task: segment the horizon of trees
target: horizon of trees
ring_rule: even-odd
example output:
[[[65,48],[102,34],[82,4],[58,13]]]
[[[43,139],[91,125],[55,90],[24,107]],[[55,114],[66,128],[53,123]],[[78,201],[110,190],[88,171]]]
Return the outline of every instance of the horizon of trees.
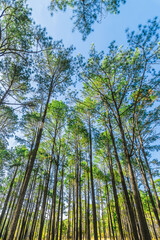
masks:
[[[114,239],[148,240],[160,238],[160,185],[159,170],[160,164],[157,159],[152,159],[152,152],[160,150],[159,139],[160,109],[159,103],[160,91],[160,72],[158,67],[160,58],[159,32],[160,26],[158,18],[148,21],[146,25],[139,25],[137,32],[127,30],[127,36],[128,44],[127,48],[117,46],[114,41],[109,45],[107,53],[97,51],[92,44],[87,61],[82,55],[74,56],[74,47],[65,48],[62,41],[55,41],[39,26],[35,25],[26,1],[21,0],[13,1],[8,0],[0,3],[0,108],[0,239],[7,240],[40,239],[55,240],[83,240],[103,240]],[[84,40],[90,32],[94,17],[93,12],[98,18],[100,0],[97,5],[92,7],[91,15],[86,18],[87,24],[82,20],[76,27],[82,30],[82,36]],[[109,12],[117,12],[121,1],[103,1]],[[66,5],[72,6],[73,2],[55,1],[51,11],[56,7],[65,11]],[[67,94],[68,88],[76,84],[75,80],[82,83],[82,90],[77,89]],[[8,141],[12,135],[16,135],[17,145],[9,150]],[[75,1],[75,15],[79,20],[81,12],[81,2]],[[63,101],[57,100],[58,95],[65,96]],[[83,1],[83,7],[87,2]]]

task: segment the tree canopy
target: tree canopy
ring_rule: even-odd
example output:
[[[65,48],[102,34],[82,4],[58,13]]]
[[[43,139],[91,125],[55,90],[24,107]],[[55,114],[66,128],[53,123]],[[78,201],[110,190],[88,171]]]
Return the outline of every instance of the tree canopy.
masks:
[[[92,43],[87,60],[80,54],[75,57],[73,45],[65,49],[62,41],[54,41],[41,26],[35,24],[26,0],[6,1],[1,0],[0,5],[0,171],[0,239],[7,240],[30,240],[34,239],[61,240],[100,240],[123,240],[127,239],[142,240],[160,239],[160,180],[159,176],[160,162],[153,157],[153,153],[160,150],[159,140],[160,136],[159,128],[160,122],[160,72],[159,68],[160,52],[160,25],[157,17],[148,21],[145,26],[139,25],[136,31],[126,30],[127,46],[118,46],[114,40],[109,45],[107,51],[98,52]],[[51,1],[50,12],[60,10],[64,11],[70,6],[73,10],[74,28],[78,28],[84,40],[92,30],[93,23],[106,12],[119,13],[120,5],[126,1],[121,0],[91,1],[58,1]],[[14,136],[16,141],[16,146],[8,147]]]

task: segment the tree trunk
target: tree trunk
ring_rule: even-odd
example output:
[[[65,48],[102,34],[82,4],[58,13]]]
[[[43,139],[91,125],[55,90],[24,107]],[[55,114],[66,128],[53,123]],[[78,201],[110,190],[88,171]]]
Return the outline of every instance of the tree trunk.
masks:
[[[150,178],[151,182],[155,197],[157,206],[159,211],[159,215],[160,213],[160,200],[159,200],[155,185],[155,183],[154,183],[151,171],[149,165],[145,151],[142,138],[139,130],[138,129],[139,137],[140,145],[143,153],[147,168]]]
[[[71,221],[70,217],[71,213],[71,192],[70,179],[69,181],[69,197],[68,210],[68,223],[67,236],[67,240],[71,239],[70,238],[70,227]]]
[[[39,233],[38,240],[41,240],[42,238],[43,229],[44,223],[44,219],[45,211],[47,196],[49,182],[50,178],[50,174],[52,163],[52,156],[51,158],[48,171],[47,174],[45,187],[43,200],[41,213],[41,217],[40,228]]]
[[[59,240],[62,240],[62,236],[63,224],[63,189],[64,179],[63,181],[64,177],[64,166],[62,166],[62,174],[61,189],[62,189],[61,192],[62,190],[61,196],[62,194],[61,201],[61,219],[60,232],[60,236]]]
[[[108,216],[110,221],[109,221],[111,225],[111,227],[113,238],[115,240],[114,230],[113,225],[111,212],[110,205],[110,199],[108,187],[107,181],[106,179],[106,183],[107,197],[107,205],[109,216]]]
[[[23,181],[22,187],[21,188],[19,197],[15,211],[14,216],[12,220],[12,221],[9,233],[7,239],[8,240],[13,240],[17,225],[19,217],[23,203],[23,202],[28,185],[30,178],[31,174],[34,164],[39,146],[41,140],[44,124],[47,112],[48,106],[50,99],[53,87],[53,78],[50,85],[50,87],[49,92],[42,119],[41,126],[38,132],[36,140],[35,147],[32,153],[32,155],[30,161],[29,168],[28,166],[27,172]]]
[[[109,166],[111,177],[113,192],[115,204],[117,219],[119,228],[119,232],[120,234],[121,240],[124,240],[124,238],[122,226],[120,212],[118,198],[117,191],[116,187],[114,174],[113,169],[112,159],[109,145],[109,142],[107,142],[107,146],[109,161]]]
[[[131,205],[128,193],[127,188],[124,177],[121,165],[117,151],[117,150],[114,137],[112,127],[110,117],[108,113],[108,115],[109,129],[112,142],[113,145],[115,158],[117,163],[120,176],[121,180],[121,182],[125,198],[127,206],[128,206],[128,210],[130,218],[131,227],[135,240],[138,240],[139,238],[137,231],[136,225],[135,218],[132,206]]]
[[[145,185],[147,189],[148,195],[149,195],[153,210],[155,217],[157,221],[158,226],[160,227],[160,221],[157,209],[153,198],[149,184],[147,178],[145,170],[142,159],[141,160],[140,152],[139,155],[139,159],[135,151],[134,152],[135,156],[139,167],[144,181]],[[138,147],[136,143],[137,149]]]
[[[89,142],[90,150],[89,154],[90,158],[90,166],[91,182],[92,198],[92,206],[93,216],[93,220],[94,236],[94,240],[98,240],[97,227],[97,222],[96,207],[95,197],[94,186],[93,174],[92,159],[92,142],[91,129],[91,125],[90,116],[89,119]]]
[[[151,240],[150,234],[146,220],[144,213],[142,204],[138,188],[134,174],[133,169],[131,162],[130,156],[127,148],[127,144],[125,138],[125,136],[121,120],[119,113],[120,112],[117,112],[118,118],[118,122],[119,122],[118,126],[120,130],[124,152],[126,158],[129,174],[133,191],[134,198],[136,206],[136,208],[139,220],[141,233],[142,235],[142,239],[145,240]]]
[[[58,209],[57,216],[56,229],[55,233],[56,237],[56,240],[58,240],[59,232],[59,221],[60,209],[61,203],[62,193],[62,189],[63,185],[62,184],[62,179],[61,182],[61,186],[59,200]]]
[[[4,204],[1,214],[0,219],[0,225],[1,225],[5,214],[8,203],[11,193],[14,181],[17,173],[18,167],[19,166],[17,166],[13,176],[12,180],[10,184],[9,190],[6,198]]]
[[[35,210],[34,214],[31,228],[29,236],[29,240],[32,240],[33,239],[36,225],[38,214],[39,209],[42,197],[42,193],[43,193],[41,186],[41,179],[40,182],[38,192],[36,204]]]

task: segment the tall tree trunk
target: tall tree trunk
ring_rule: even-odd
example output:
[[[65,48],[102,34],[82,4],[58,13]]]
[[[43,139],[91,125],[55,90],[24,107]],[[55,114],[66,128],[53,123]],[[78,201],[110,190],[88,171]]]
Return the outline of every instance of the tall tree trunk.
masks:
[[[79,200],[78,202],[79,198],[79,162],[78,157],[79,159],[78,154],[78,144],[76,139],[76,143],[75,156],[76,158],[75,165],[76,163],[75,167],[75,171],[76,187],[76,236],[75,240],[78,240],[78,232],[79,228],[78,230],[79,215]]]
[[[104,212],[103,200],[102,195],[102,190],[100,185],[100,195],[101,203],[102,215],[103,229],[104,240],[107,240],[106,229],[105,225]]]
[[[61,201],[61,217],[60,232],[60,236],[59,240],[62,240],[62,236],[63,224],[63,204],[64,206],[63,199],[63,191],[64,177],[64,164],[62,167],[62,174],[61,189],[62,189],[61,192],[62,190],[61,196],[62,194]]]
[[[101,236],[102,236],[101,231],[101,215],[100,217],[101,207],[100,200],[99,191],[98,187],[99,187],[100,187],[100,183],[99,186],[98,185],[97,188],[97,192],[96,190],[97,194],[97,205],[98,203],[97,208],[97,212],[98,210],[97,215],[98,220],[99,232],[99,239],[101,240],[102,239]]]
[[[82,240],[82,204],[81,189],[81,157],[80,155],[79,162],[79,213],[80,217],[79,218],[79,240]]]
[[[111,154],[109,143],[110,142],[107,142],[107,146],[109,161],[109,166],[111,177],[113,192],[115,204],[117,218],[119,230],[120,235],[121,239],[122,240],[124,240],[124,238],[122,226],[120,212],[118,198],[117,191],[116,187],[114,174],[113,169],[112,159]]]
[[[140,195],[137,184],[133,170],[133,168],[131,162],[131,157],[129,154],[125,137],[124,131],[121,120],[119,112],[117,111],[119,125],[118,123],[118,126],[121,134],[123,147],[125,156],[127,163],[129,174],[133,191],[134,198],[139,221],[141,233],[142,235],[142,239],[145,240],[151,240],[150,232],[149,231],[145,216],[143,209],[142,203],[141,200]]]
[[[92,159],[92,139],[91,128],[91,124],[90,115],[89,118],[89,145],[90,149],[89,153],[90,161],[90,166],[91,182],[92,198],[92,206],[93,216],[93,220],[94,236],[94,240],[98,240],[97,227],[97,222],[96,207],[95,197],[94,186],[93,174]]]
[[[44,217],[46,204],[47,196],[49,182],[50,178],[50,174],[52,163],[52,156],[51,158],[48,171],[47,174],[45,186],[43,201],[42,206],[41,215],[41,219],[39,233],[38,240],[41,240],[42,238],[43,229],[44,223]]]
[[[75,215],[75,180],[73,183],[73,225],[72,230],[73,228],[72,233],[72,238],[75,240],[75,230],[76,226]]]
[[[18,166],[17,166],[13,176],[12,179],[11,183],[10,184],[9,190],[6,198],[4,204],[1,214],[0,219],[0,225],[1,225],[5,214],[8,203],[11,193],[14,181],[18,170]]]
[[[109,129],[111,138],[113,146],[115,158],[117,163],[120,176],[121,180],[121,182],[125,198],[128,209],[129,214],[130,218],[131,227],[135,240],[138,240],[139,238],[137,231],[136,225],[135,218],[132,206],[131,205],[128,193],[127,188],[125,181],[124,176],[121,165],[117,151],[116,145],[115,143],[115,139],[113,133],[111,122],[109,114],[108,114],[107,118],[108,116]]]
[[[139,155],[139,159],[135,151],[134,152],[135,156],[139,167],[144,181],[145,185],[147,189],[148,194],[152,205],[153,211],[157,221],[158,226],[160,227],[160,221],[157,209],[153,198],[152,194],[147,178],[143,162],[141,158],[140,152],[138,150]],[[137,143],[136,146],[138,149]]]
[[[88,219],[87,217],[88,221],[88,225],[87,223],[88,229],[88,240],[92,239],[91,238],[90,233],[90,183],[89,174],[89,170],[88,172],[88,209],[87,207],[88,210],[87,215]]]
[[[156,201],[156,202],[159,212],[160,215],[160,200],[159,200],[155,185],[152,175],[151,170],[149,166],[148,159],[147,161],[147,157],[144,147],[143,142],[139,129],[138,130],[139,136],[139,140],[140,144],[144,157],[148,172],[150,177],[151,183],[154,193],[154,194]]]
[[[21,188],[19,197],[12,221],[9,233],[7,239],[8,240],[13,240],[17,225],[19,217],[23,203],[23,202],[28,185],[30,178],[31,174],[34,164],[37,154],[37,153],[41,139],[44,125],[45,120],[47,112],[48,106],[50,99],[53,87],[53,77],[50,84],[49,92],[42,119],[41,125],[37,135],[35,146],[34,151],[33,149],[32,155],[30,161],[29,168],[28,166],[27,172],[23,181],[22,187]]]
[[[60,193],[58,207],[57,216],[56,229],[55,233],[56,237],[56,240],[58,240],[59,232],[59,220],[60,210],[61,202],[62,194],[62,190],[63,184],[62,186],[62,181],[61,179],[61,184]]]
[[[21,223],[22,221],[21,226],[21,228],[19,225],[19,231],[17,231],[17,234],[16,239],[18,239],[20,240],[24,238],[21,237],[23,237],[23,233],[25,228],[26,220],[28,209],[28,207],[30,202],[33,186],[35,184],[31,184],[31,185],[28,191],[27,201],[23,217]],[[18,237],[18,232],[19,234],[19,238]]]
[[[108,216],[110,221],[111,227],[113,238],[113,240],[115,240],[115,237],[113,225],[111,212],[110,205],[110,199],[108,187],[107,181],[106,179],[106,183],[107,197],[107,205],[109,216]]]
[[[69,179],[69,195],[68,210],[68,223],[67,236],[67,240],[71,239],[70,238],[70,226],[71,228],[70,224],[71,226],[71,218],[70,220],[71,212],[71,187],[70,183],[71,184]]]
[[[150,207],[147,195],[146,193],[147,201],[147,203],[150,216],[153,230],[155,237],[156,240],[158,240],[157,232],[156,231],[153,219]]]
[[[14,195],[11,195],[10,202],[9,200],[9,205],[7,210],[5,218],[2,225],[0,226],[2,226],[0,232],[0,239],[3,233],[4,227],[5,229],[5,225],[7,221],[7,220],[9,217],[9,213],[11,209],[11,206],[14,200]]]
[[[43,193],[41,184],[41,180],[40,180],[38,192],[37,198],[36,205],[33,218],[32,224],[29,236],[29,240],[32,240],[33,239],[36,225],[38,214],[39,209],[42,197],[42,193]]]
[[[55,234],[55,220],[56,204],[56,200],[57,186],[58,172],[59,164],[59,160],[58,162],[56,161],[55,163],[56,167],[54,179],[53,191],[52,204],[52,210],[51,208],[52,214],[52,229],[51,236],[51,240],[54,240]]]

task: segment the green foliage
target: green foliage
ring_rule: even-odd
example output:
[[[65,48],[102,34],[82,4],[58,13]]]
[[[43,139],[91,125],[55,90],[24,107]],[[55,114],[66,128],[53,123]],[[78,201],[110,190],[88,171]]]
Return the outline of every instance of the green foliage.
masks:
[[[106,1],[98,0],[99,1],[81,0],[83,1],[78,0],[72,1],[74,0],[67,0],[69,1],[64,0],[58,1],[60,0],[53,1],[51,0],[51,2],[49,8],[53,15],[54,11],[60,10],[65,11],[68,7],[72,9],[72,18],[74,25],[73,31],[76,29],[78,29],[82,35],[83,40],[85,40],[89,34],[93,31],[92,25],[97,21],[98,22],[102,15],[109,12],[111,13],[118,14],[119,12],[119,8],[121,3],[123,4],[127,1],[125,0],[104,0]]]
[[[31,14],[31,10],[28,7],[28,6],[24,0],[19,0],[17,1],[1,1],[0,6],[1,10],[2,8],[2,13],[0,17],[1,23],[1,29],[0,50],[0,56],[2,56],[10,54],[10,55],[15,54],[22,57],[26,57],[26,53],[30,48],[32,44],[34,34],[33,33]]]

